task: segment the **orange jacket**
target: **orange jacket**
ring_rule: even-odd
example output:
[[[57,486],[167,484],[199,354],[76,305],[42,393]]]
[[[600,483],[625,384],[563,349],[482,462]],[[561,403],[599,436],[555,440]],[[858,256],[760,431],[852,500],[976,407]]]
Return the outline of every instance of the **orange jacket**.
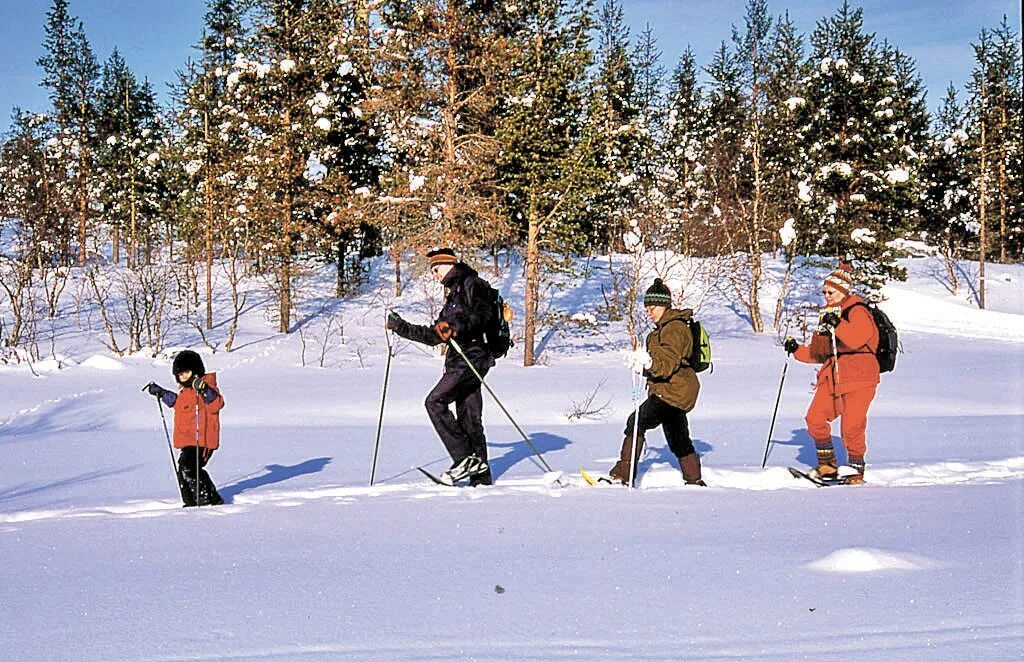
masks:
[[[217,388],[216,373],[208,373],[203,378],[207,385],[217,391],[217,397],[212,403],[206,404],[193,388],[180,387],[173,409],[175,409],[173,443],[174,447],[179,449],[189,446],[198,446],[212,450],[219,448],[219,434],[220,426],[219,413],[225,403],[223,396]]]
[[[865,302],[857,295],[848,295],[840,304],[843,312],[839,326],[834,330],[839,356],[838,365],[839,395],[855,390],[875,386],[880,382],[879,366],[874,354],[879,344],[879,334],[871,314],[864,306],[852,307],[856,304]],[[831,394],[838,393],[834,387],[833,356],[831,337],[815,333],[809,345],[801,345],[794,354],[795,359],[806,363],[823,364],[817,374],[816,387],[825,386]]]

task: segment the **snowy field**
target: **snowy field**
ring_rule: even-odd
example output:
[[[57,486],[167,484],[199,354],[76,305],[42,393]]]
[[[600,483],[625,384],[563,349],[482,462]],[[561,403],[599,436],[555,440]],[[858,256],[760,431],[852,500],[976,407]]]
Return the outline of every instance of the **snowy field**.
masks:
[[[628,340],[622,323],[591,331],[568,326],[541,339],[541,366],[522,368],[521,346],[491,372],[487,380],[566,486],[555,484],[493,401],[486,399],[485,420],[496,486],[448,489],[427,483],[413,467],[447,468],[447,458],[423,411],[423,398],[440,374],[442,359],[432,351],[400,341],[393,360],[375,486],[368,487],[386,355],[382,323],[386,301],[413,322],[427,322],[432,294],[424,279],[411,280],[401,298],[391,296],[390,265],[379,262],[364,296],[342,302],[331,300],[329,267],[306,289],[298,316],[306,337],[305,362],[300,334],[278,335],[264,312],[275,304],[256,285],[234,351],[209,353],[188,326],[176,330],[172,342],[200,350],[226,395],[221,446],[208,468],[228,504],[217,508],[180,509],[157,403],[139,391],[150,379],[171,387],[169,356],[116,357],[102,347],[102,334],[79,332],[70,311],[51,328],[57,356],[34,365],[0,365],[0,645],[3,660],[822,660],[1024,660],[1024,266],[989,266],[988,311],[978,311],[966,290],[952,297],[933,258],[906,259],[910,280],[888,286],[886,309],[900,330],[904,349],[894,373],[885,375],[870,417],[867,486],[820,489],[789,476],[786,465],[811,465],[815,451],[802,429],[814,368],[790,364],[767,470],[760,467],[785,356],[774,333],[755,338],[737,312],[703,293],[699,316],[712,332],[716,369],[708,375],[690,424],[710,488],[684,487],[659,430],[651,434],[638,489],[580,487],[577,469],[607,470],[617,454],[625,418],[632,409],[630,378],[621,358]],[[598,264],[588,279],[559,286],[556,305],[569,314],[592,315],[606,274]],[[516,270],[498,278],[484,272],[521,311],[523,286]],[[596,389],[597,414],[576,421],[568,415]],[[319,367],[328,319],[345,334],[332,337]],[[222,343],[228,322],[220,318],[210,341]],[[816,275],[803,284],[809,293],[821,289]]]

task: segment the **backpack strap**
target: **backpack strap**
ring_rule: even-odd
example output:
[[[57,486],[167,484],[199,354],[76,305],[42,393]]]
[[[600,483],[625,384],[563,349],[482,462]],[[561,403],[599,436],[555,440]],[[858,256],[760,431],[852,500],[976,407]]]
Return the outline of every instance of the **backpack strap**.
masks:
[[[881,332],[875,320],[870,306],[860,300],[842,311],[841,318],[845,321],[849,322],[850,312],[857,307],[862,307],[866,309],[869,315],[879,337],[879,344],[881,340],[880,336]],[[838,352],[838,356],[858,354],[870,354],[875,355],[878,349],[872,350],[868,344],[868,348],[865,352],[860,350],[856,351]]]

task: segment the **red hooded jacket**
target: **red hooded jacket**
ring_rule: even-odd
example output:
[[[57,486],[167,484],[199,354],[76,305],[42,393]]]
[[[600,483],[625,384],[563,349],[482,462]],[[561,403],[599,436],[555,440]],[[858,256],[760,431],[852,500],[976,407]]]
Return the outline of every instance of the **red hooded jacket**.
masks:
[[[219,448],[219,438],[220,424],[219,413],[226,403],[217,386],[216,373],[208,373],[203,376],[203,381],[217,392],[217,397],[208,405],[193,388],[181,386],[173,408],[175,412],[173,442],[174,447],[179,449],[189,446],[197,446],[213,450]]]
[[[854,305],[865,302],[858,295],[848,295],[840,304],[843,312],[839,326],[834,331],[839,355],[838,368],[839,390],[834,389],[833,354],[830,336],[815,334],[809,345],[801,345],[793,355],[797,360],[807,363],[824,364],[817,374],[816,387],[825,386],[832,394],[843,394],[856,390],[878,385],[880,381],[879,365],[875,355],[879,342],[879,334],[871,314],[866,307]]]

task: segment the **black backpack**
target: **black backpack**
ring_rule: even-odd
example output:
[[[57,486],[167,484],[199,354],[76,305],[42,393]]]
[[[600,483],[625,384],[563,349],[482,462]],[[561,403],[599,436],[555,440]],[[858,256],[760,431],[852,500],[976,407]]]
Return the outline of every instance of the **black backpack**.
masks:
[[[482,284],[486,285],[487,289],[486,296],[491,308],[483,336],[485,346],[494,359],[503,358],[514,345],[511,334],[509,323],[514,317],[514,312],[510,305],[505,301],[497,290],[481,279]]]
[[[843,319],[849,320],[849,311],[858,306],[862,306],[868,309],[874,321],[879,333],[879,343],[875,355],[879,365],[880,373],[892,372],[896,362],[896,358],[899,348],[898,334],[896,328],[888,317],[876,304],[857,303],[843,312]]]

